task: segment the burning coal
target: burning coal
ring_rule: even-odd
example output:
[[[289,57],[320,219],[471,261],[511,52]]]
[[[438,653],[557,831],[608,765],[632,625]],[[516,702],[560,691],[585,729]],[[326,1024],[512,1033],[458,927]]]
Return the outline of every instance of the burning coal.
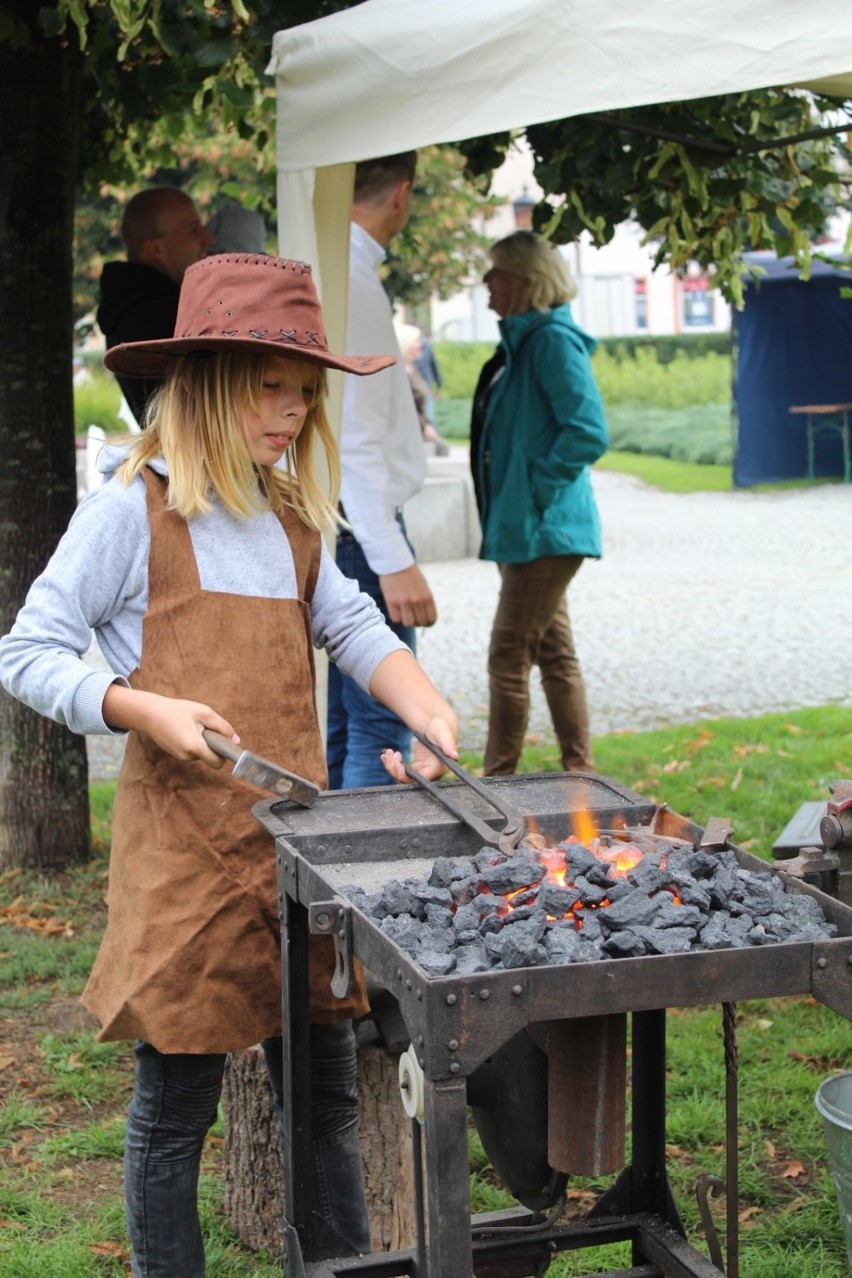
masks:
[[[509,857],[487,846],[472,858],[437,857],[428,879],[391,880],[378,892],[369,893],[360,887],[343,888],[350,899],[431,976],[659,954],[825,940],[837,934],[814,898],[788,891],[777,873],[746,870],[731,850],[712,854],[670,837],[634,831],[579,840],[575,835],[552,847],[537,846],[544,841],[532,834]]]

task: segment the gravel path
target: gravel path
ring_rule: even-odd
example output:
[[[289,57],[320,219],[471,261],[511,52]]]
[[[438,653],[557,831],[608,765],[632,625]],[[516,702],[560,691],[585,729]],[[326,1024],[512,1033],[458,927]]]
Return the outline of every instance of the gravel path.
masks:
[[[717,716],[743,716],[827,704],[852,705],[852,485],[833,485],[761,494],[744,492],[674,495],[661,493],[628,476],[595,471],[594,482],[604,529],[604,559],[586,563],[569,590],[572,623],[587,685],[594,733],[651,728]],[[473,750],[483,746],[487,711],[486,661],[489,631],[499,586],[495,565],[469,559],[423,565],[439,606],[439,623],[418,635],[419,656],[435,682],[460,713],[462,745]],[[92,777],[116,775],[122,745],[114,739],[88,738]],[[534,673],[529,731],[552,740],[552,729],[538,678]]]

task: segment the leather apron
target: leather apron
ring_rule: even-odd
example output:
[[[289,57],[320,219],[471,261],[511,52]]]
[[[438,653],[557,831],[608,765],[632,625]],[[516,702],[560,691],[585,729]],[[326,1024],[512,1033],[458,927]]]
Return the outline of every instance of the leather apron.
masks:
[[[106,931],[82,1000],[102,1024],[100,1040],[144,1039],[164,1053],[209,1053],[239,1050],[281,1033],[280,925],[278,916],[274,841],[250,813],[262,792],[202,763],[177,761],[140,733],[130,732],[114,805]],[[325,787],[327,775],[315,704],[315,676],[309,606],[320,565],[321,537],[289,510],[280,519],[293,551],[299,598],[273,599],[202,591],[188,524],[165,506],[165,480],[144,469],[150,527],[149,594],[139,667],[130,677],[131,687],[209,704],[230,721],[250,749]],[[331,938],[310,936],[311,1020],[329,1023],[367,1012],[361,968],[349,999],[337,1000],[330,991],[335,955]]]

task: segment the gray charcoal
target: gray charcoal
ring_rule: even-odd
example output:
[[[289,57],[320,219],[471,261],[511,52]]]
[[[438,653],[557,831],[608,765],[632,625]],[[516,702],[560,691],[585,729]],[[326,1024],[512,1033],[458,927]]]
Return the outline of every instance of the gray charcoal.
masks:
[[[421,925],[409,916],[402,915],[397,917],[390,916],[382,919],[380,925],[383,932],[397,945],[413,957],[417,956],[420,945],[422,929]]]
[[[487,869],[496,866],[500,864],[508,859],[505,854],[492,847],[485,846],[473,857],[474,873],[480,875]]]
[[[471,944],[456,953],[455,973],[462,975],[470,975],[490,970],[491,963],[484,945]]]
[[[638,925],[631,930],[644,941],[647,953],[654,954],[669,954],[682,953],[691,949],[698,938],[698,932],[695,928],[687,927],[670,927],[660,928]]]
[[[614,957],[640,957],[646,953],[646,946],[642,938],[629,928],[613,933],[603,943],[604,951]]]
[[[445,887],[429,887],[421,884],[411,889],[412,894],[421,905],[427,908],[431,905],[437,905],[450,910],[453,904],[452,895],[449,889]]]
[[[504,968],[539,966],[548,963],[548,952],[535,935],[524,931],[521,927],[503,930],[500,957]]]
[[[720,909],[711,915],[709,921],[700,933],[700,943],[702,948],[709,949],[732,948],[742,948],[748,945],[748,935],[754,924],[747,916],[735,918],[726,911]]]
[[[416,957],[417,964],[431,977],[438,977],[450,974],[457,968],[457,962],[454,954],[440,954],[430,950],[426,950],[419,953]]]
[[[700,880],[711,878],[718,866],[718,858],[703,850],[697,850],[682,858],[678,858],[678,866],[684,868],[695,878]]]
[[[660,897],[665,896],[672,900],[667,893],[658,894],[654,897],[649,897],[642,889],[634,889],[629,895],[596,912],[599,922],[609,929],[621,929],[630,927],[636,924],[650,924],[665,904]]]
[[[585,869],[580,877],[586,882],[604,888],[605,892],[611,887],[614,880],[612,876],[612,867],[606,863],[595,860],[592,864]]]
[[[574,887],[568,888],[545,882],[540,889],[538,900],[539,905],[548,914],[558,918],[568,913],[580,898],[580,892]]]
[[[578,891],[583,903],[588,906],[600,904],[607,896],[607,892],[605,888],[595,885],[583,875],[578,875],[574,881],[574,885]]]
[[[736,899],[735,894],[737,886],[737,880],[735,872],[728,864],[720,863],[715,869],[707,884],[711,899],[711,907],[716,908],[727,908],[729,904]]]
[[[473,862],[467,858],[459,859],[448,857],[439,857],[434,861],[428,881],[428,887],[448,887],[454,882],[472,877],[475,872]]]
[[[677,905],[669,893],[664,891],[660,895],[662,904],[654,920],[655,926],[662,928],[692,928],[698,931],[704,926],[705,917],[697,907],[686,905]]]
[[[748,942],[750,946],[760,946],[771,942],[771,938],[768,934],[764,926],[760,924],[756,924],[748,934]]]
[[[498,933],[488,933],[482,938],[482,942],[484,949],[492,964],[495,964],[500,961],[503,941],[503,935],[502,930]],[[476,941],[480,940],[477,936]]]
[[[581,931],[581,936],[585,939],[591,941],[596,941],[602,938],[603,934],[603,930],[600,922],[597,916],[597,911],[584,911],[581,916],[583,925]]]
[[[596,857],[582,844],[560,844],[559,849],[564,852],[566,865],[570,872],[568,877],[574,878],[578,874],[584,874],[587,870],[597,867],[600,863]]]
[[[576,928],[573,923],[555,925],[549,929],[544,938],[543,943],[548,954],[550,963],[563,964],[579,961],[589,946],[581,940],[581,935]]]
[[[626,879],[632,886],[643,889],[650,894],[662,888],[666,883],[671,881],[667,872],[645,860],[627,872]]]
[[[532,936],[538,941],[543,937],[548,926],[547,918],[544,910],[535,910],[527,913],[524,918],[517,918],[521,911],[514,911],[503,919],[504,930],[511,925],[513,931],[523,930],[525,934]]]
[[[477,880],[473,877],[453,882],[450,889],[454,904],[459,907],[470,903],[478,893]]]
[[[384,886],[382,892],[382,903],[387,914],[395,917],[406,914],[415,914],[417,910],[417,902],[409,889],[397,880],[391,879]]]
[[[544,876],[546,872],[545,868],[541,863],[533,862],[526,856],[516,855],[499,864],[485,868],[480,871],[481,880],[491,892],[506,893],[538,883]]]
[[[834,937],[837,933],[837,925],[828,922],[816,900],[804,893],[790,893],[786,898],[788,903],[787,912],[789,917],[793,918],[801,926],[807,925],[817,928],[822,927],[825,937]]]
[[[456,945],[456,950],[463,949],[465,946],[475,944],[480,940],[480,932],[474,929],[470,929],[462,931],[457,931],[453,929]]]
[[[633,884],[626,878],[618,877],[612,881],[607,890],[607,897],[611,903],[619,899],[627,895],[634,890]]]
[[[670,881],[684,904],[696,906],[700,910],[705,913],[711,909],[711,896],[704,886],[691,876],[673,877]]]
[[[503,925],[516,924],[529,920],[535,914],[539,912],[535,905],[529,905],[516,908],[513,907],[502,919]]]
[[[776,894],[775,887],[776,880],[769,873],[760,875],[741,869],[736,874],[737,884],[737,895],[747,906],[752,913],[757,914],[769,913],[777,906],[779,898]]]
[[[458,933],[470,931],[476,932],[483,916],[473,902],[460,907],[454,915],[452,925],[454,930]]]
[[[480,936],[484,936],[489,933],[495,933],[502,930],[504,921],[503,917],[496,913],[483,917],[479,927],[478,932]]]
[[[452,910],[436,904],[428,904],[426,907],[426,921],[431,929],[448,929],[452,927],[453,920],[454,916]]]

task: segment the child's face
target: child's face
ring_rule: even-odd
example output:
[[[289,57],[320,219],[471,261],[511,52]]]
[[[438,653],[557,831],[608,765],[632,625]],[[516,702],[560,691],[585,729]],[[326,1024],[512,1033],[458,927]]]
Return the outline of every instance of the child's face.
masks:
[[[244,427],[250,455],[257,465],[275,465],[303,428],[309,409],[315,398],[318,374],[316,369],[310,364],[281,357],[271,357],[265,367],[258,409],[247,408],[244,420]]]

